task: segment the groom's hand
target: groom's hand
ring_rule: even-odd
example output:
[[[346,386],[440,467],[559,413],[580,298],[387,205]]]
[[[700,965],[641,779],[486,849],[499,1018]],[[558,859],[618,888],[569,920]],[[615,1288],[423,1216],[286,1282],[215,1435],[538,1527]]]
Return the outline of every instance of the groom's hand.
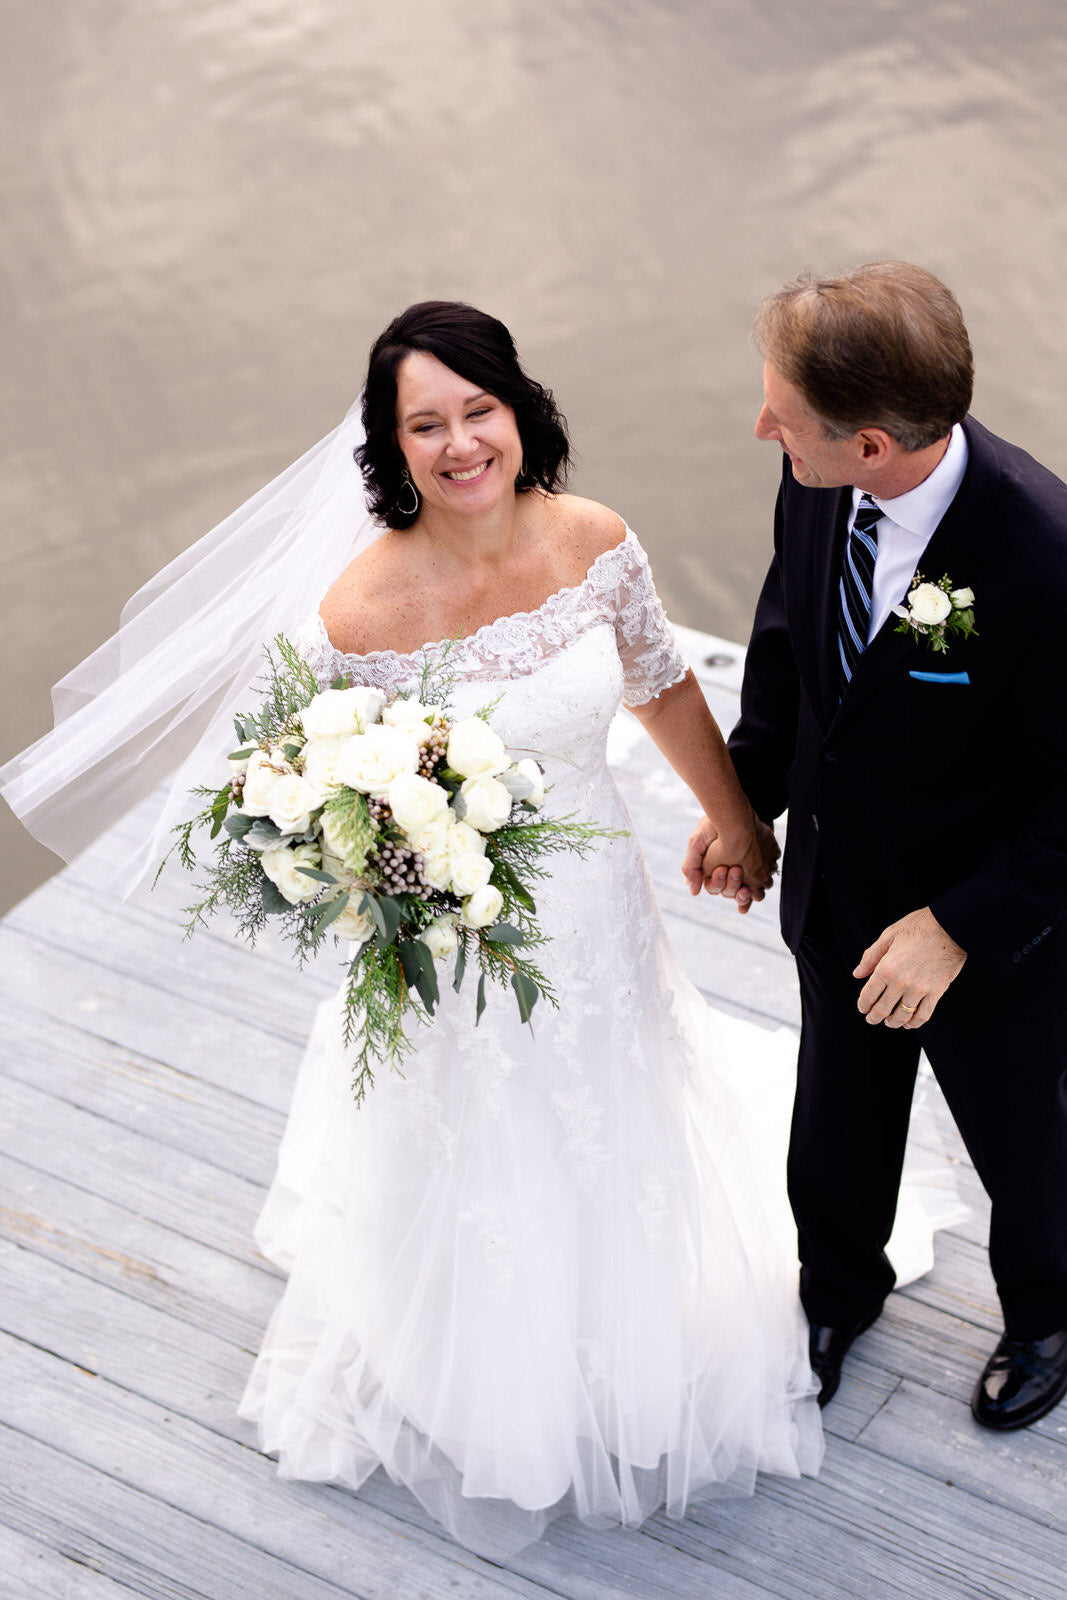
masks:
[[[852,976],[867,980],[859,995],[858,1007],[870,1024],[884,1023],[889,1028],[916,1029],[928,1021],[951,982],[957,977],[967,959],[966,953],[942,928],[928,907],[915,911],[887,928],[875,943],[865,951]]]

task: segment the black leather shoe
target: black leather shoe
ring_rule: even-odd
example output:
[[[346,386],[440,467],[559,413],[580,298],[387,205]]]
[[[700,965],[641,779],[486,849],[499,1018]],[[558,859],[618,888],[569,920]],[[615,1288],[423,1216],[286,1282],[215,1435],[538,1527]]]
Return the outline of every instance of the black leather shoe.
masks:
[[[817,1397],[819,1406],[824,1407],[833,1397],[839,1385],[843,1360],[852,1343],[874,1323],[883,1308],[880,1304],[876,1309],[847,1328],[836,1328],[827,1325],[811,1324],[809,1339],[809,1358],[813,1373],[820,1382],[820,1389]]]
[[[1067,1392],[1067,1329],[1038,1340],[1017,1340],[1004,1334],[987,1364],[973,1393],[971,1405],[974,1417],[982,1425],[999,1431],[1025,1427],[1053,1410]]]

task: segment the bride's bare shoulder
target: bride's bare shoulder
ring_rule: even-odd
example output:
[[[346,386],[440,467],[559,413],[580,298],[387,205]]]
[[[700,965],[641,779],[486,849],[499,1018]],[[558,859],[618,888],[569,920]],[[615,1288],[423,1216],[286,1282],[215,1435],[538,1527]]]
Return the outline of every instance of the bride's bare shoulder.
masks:
[[[552,515],[556,537],[572,562],[585,573],[598,556],[622,543],[626,537],[627,529],[622,517],[599,502],[573,495],[564,494],[553,497]]]
[[[382,642],[394,636],[411,602],[411,589],[406,570],[409,563],[402,535],[387,532],[345,568],[324,596],[319,608],[319,613],[332,645],[344,654],[365,654],[384,647]]]

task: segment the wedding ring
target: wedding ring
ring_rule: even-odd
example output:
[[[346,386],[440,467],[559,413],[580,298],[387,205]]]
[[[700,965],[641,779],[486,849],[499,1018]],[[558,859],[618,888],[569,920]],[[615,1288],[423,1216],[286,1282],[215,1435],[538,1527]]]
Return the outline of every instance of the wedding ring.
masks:
[[[902,1001],[898,1001],[898,1007],[903,1011],[910,1013],[917,1011],[919,1005],[913,1006],[905,1005]]]

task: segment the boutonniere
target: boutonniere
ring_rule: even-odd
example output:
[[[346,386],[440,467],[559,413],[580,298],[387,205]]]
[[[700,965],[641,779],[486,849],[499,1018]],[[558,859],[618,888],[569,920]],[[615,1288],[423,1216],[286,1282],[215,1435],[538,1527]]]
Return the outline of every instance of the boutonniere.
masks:
[[[947,574],[934,583],[926,580],[916,571],[904,605],[893,606],[891,611],[901,619],[895,631],[899,633],[913,632],[917,642],[924,642],[933,652],[947,652],[952,635],[964,639],[976,634],[974,623],[974,591],[968,587],[955,588]]]

